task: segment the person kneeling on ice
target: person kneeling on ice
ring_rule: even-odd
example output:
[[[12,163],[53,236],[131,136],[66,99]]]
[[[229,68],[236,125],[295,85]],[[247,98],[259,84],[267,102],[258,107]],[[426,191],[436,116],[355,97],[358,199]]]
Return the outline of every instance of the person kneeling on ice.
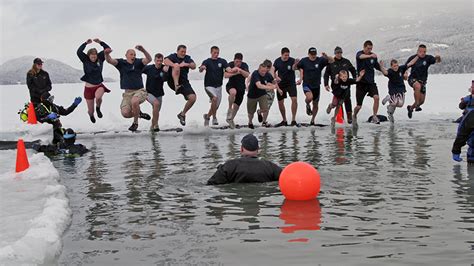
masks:
[[[241,142],[242,143],[240,152],[242,156],[241,158],[230,160],[223,164],[218,166],[217,170],[211,178],[207,181],[207,185],[215,185],[231,183],[260,183],[265,182],[278,181],[282,169],[272,162],[258,158],[259,145],[258,140],[254,135],[250,134],[244,136]]]
[[[454,161],[461,162],[462,158],[460,157],[461,149],[467,142],[469,147],[467,153],[467,160],[469,164],[474,163],[474,111],[469,111],[462,119],[458,127],[457,135],[452,148],[452,157]]]
[[[418,56],[415,56],[408,64],[399,66],[398,61],[394,59],[391,60],[391,66],[389,70],[385,69],[382,61],[379,62],[380,68],[384,76],[388,77],[389,81],[388,82],[389,95],[387,95],[382,101],[383,106],[388,102],[390,103],[387,107],[388,118],[391,123],[394,123],[394,119],[393,115],[395,111],[396,107],[403,107],[405,99],[405,93],[406,91],[404,81],[407,77],[406,72],[409,68],[415,64],[418,59]]]
[[[458,123],[462,120],[462,119],[465,114],[470,111],[474,110],[474,81],[473,79],[471,86],[472,87],[467,90],[471,93],[470,94],[462,98],[461,97],[461,102],[459,103],[459,107],[462,111],[463,109],[463,116],[462,116],[455,121]]]
[[[76,97],[72,105],[67,108],[57,105],[53,103],[55,97],[46,92],[41,95],[41,103],[35,107],[35,112],[39,122],[44,123],[48,123],[53,125],[53,139],[52,143],[56,144],[63,141],[63,132],[62,125],[59,119],[60,116],[66,116],[75,110],[77,106],[81,103],[82,99],[81,97]]]
[[[348,78],[348,72],[345,70],[340,70],[338,75],[337,73],[334,80],[335,81],[331,84],[333,96],[332,102],[328,106],[326,111],[328,115],[334,107],[335,109],[334,115],[331,119],[331,127],[335,126],[336,117],[339,111],[346,99],[350,98],[351,93],[350,92],[350,86],[359,82],[364,75],[366,70],[361,70],[356,80]]]
[[[34,144],[33,147],[36,151],[46,153],[44,154],[52,155],[65,154],[71,156],[81,156],[89,151],[84,145],[80,144],[75,144],[76,134],[73,129],[69,128],[64,131],[63,137],[63,141],[54,145],[40,145]]]

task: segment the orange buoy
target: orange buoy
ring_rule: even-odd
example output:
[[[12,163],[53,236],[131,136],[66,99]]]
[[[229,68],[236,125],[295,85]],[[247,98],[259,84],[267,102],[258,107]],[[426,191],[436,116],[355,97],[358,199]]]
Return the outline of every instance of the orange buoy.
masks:
[[[36,115],[34,108],[34,106],[32,102],[30,102],[28,108],[27,112],[28,116],[28,121],[27,119],[28,124],[37,124],[37,120]]]
[[[279,179],[279,183],[280,189],[285,198],[289,200],[310,200],[316,198],[320,191],[320,185],[321,185],[319,172],[311,165],[307,163],[303,162],[295,162],[286,166],[281,173]]]
[[[23,139],[19,139],[17,143],[17,149],[16,168],[16,173],[22,172],[23,171],[29,168],[29,162],[28,160],[24,142]]]

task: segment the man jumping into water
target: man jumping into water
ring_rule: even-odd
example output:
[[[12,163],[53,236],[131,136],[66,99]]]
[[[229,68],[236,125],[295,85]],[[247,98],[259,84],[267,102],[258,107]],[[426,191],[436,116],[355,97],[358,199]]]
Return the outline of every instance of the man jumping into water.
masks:
[[[245,83],[245,79],[250,75],[248,66],[243,60],[243,55],[240,53],[236,53],[234,57],[234,61],[229,63],[229,67],[233,69],[231,72],[225,72],[224,74],[227,79],[228,77],[228,82],[226,85],[226,90],[228,93],[229,108],[227,112],[227,118],[226,120],[230,128],[234,128],[235,126],[234,119],[244,98],[246,87]]]

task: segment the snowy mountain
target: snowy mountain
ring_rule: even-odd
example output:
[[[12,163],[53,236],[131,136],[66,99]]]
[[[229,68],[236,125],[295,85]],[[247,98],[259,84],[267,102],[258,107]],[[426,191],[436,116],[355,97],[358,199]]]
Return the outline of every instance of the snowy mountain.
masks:
[[[21,84],[26,84],[26,74],[32,66],[34,57],[32,56],[24,56],[19,58],[13,59],[6,62],[0,66],[0,85]],[[44,70],[48,72],[53,83],[76,83],[81,82],[79,78],[83,75],[83,71],[72,67],[64,63],[54,59],[44,59]],[[106,81],[114,81],[109,78],[105,78]]]

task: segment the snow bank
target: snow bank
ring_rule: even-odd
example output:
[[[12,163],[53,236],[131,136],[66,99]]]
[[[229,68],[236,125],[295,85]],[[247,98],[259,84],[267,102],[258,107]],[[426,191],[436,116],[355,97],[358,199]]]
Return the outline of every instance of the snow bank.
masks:
[[[61,238],[62,234],[70,222],[71,216],[65,187],[58,183],[59,174],[47,157],[42,154],[29,154],[30,168],[22,173],[14,174],[14,168],[16,151],[1,151],[0,156],[2,163],[0,169],[3,173],[0,177],[0,265],[12,265],[49,264],[53,262],[56,256],[60,254],[62,246]]]

